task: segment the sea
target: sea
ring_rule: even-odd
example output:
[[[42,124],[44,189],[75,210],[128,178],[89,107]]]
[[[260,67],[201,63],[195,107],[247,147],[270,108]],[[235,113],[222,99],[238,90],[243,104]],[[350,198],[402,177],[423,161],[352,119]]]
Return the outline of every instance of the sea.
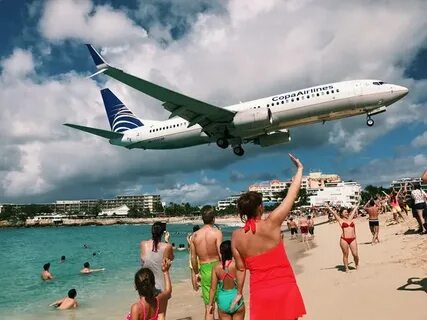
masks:
[[[40,228],[16,228],[0,229],[0,319],[68,319],[72,320],[87,319],[123,319],[130,309],[130,305],[137,300],[137,294],[134,288],[133,279],[135,273],[140,267],[140,241],[151,239],[151,225],[114,225],[112,226],[46,227]],[[188,252],[175,250],[175,258],[171,270],[172,284],[189,279]],[[48,305],[51,303],[66,296],[70,288],[76,288],[79,306],[76,310],[58,311]],[[167,229],[171,235],[171,241],[178,247],[180,243],[187,246],[186,237],[194,225],[186,224],[168,224]],[[92,268],[105,268],[105,271],[83,276],[79,273],[85,262],[89,262]],[[50,270],[54,277],[52,281],[42,281],[40,276],[44,263],[51,263]],[[224,239],[230,239],[234,227],[220,226],[224,234]],[[62,255],[66,257],[65,262],[59,262]]]

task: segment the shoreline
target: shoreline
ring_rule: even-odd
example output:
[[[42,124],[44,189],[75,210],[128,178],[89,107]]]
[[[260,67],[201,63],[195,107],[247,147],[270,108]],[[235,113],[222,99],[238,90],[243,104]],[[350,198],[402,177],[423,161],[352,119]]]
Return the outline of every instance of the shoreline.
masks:
[[[143,218],[113,218],[91,219],[63,219],[61,223],[55,223],[51,221],[27,222],[13,223],[6,221],[0,221],[0,229],[5,228],[33,228],[56,227],[92,226],[127,225],[132,224],[136,225],[147,224],[152,224],[155,222],[163,222],[173,224],[203,224],[201,217],[187,216],[180,217],[165,217]],[[224,216],[216,218],[216,224],[231,226],[238,226],[243,225],[239,217],[233,216]]]

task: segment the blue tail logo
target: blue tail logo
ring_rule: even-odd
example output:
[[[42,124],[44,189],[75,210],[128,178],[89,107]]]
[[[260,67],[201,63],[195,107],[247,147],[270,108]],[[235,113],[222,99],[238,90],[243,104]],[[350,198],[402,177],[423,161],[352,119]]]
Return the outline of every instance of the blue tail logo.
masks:
[[[143,124],[123,103],[107,88],[101,90],[101,93],[106,111],[112,132],[123,132],[127,130],[132,129],[143,126]]]

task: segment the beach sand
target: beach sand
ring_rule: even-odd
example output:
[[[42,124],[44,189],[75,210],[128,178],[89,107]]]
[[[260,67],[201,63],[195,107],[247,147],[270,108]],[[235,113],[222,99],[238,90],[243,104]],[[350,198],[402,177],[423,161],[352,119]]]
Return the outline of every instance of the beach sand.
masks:
[[[288,240],[287,251],[296,273],[297,280],[305,302],[307,314],[303,319],[323,320],[384,319],[407,319],[416,320],[427,319],[427,309],[425,305],[427,297],[427,253],[425,249],[427,237],[416,234],[404,234],[409,226],[415,229],[417,223],[411,218],[410,226],[405,224],[385,226],[385,221],[390,215],[381,215],[380,244],[374,246],[370,245],[371,237],[366,218],[360,217],[356,222],[357,239],[361,261],[359,270],[353,270],[348,273],[342,272],[342,256],[339,244],[340,229],[337,223],[332,224],[326,223],[315,228],[316,239],[311,243],[313,248],[301,251],[303,245],[295,240]],[[190,282],[174,284],[173,295],[168,308],[167,319],[203,319],[204,307],[199,293],[192,290]],[[415,291],[399,290],[412,277],[423,279],[422,285],[412,285],[406,287]],[[244,292],[247,305],[247,313],[245,318],[249,320],[248,279],[247,277]],[[349,267],[355,267],[352,262]]]

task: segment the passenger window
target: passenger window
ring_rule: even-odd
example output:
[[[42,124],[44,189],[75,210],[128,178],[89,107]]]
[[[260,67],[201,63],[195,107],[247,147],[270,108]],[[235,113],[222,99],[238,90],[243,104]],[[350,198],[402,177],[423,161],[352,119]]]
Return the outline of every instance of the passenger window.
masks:
[[[332,95],[334,92],[334,90],[331,90]]]
[[[318,98],[320,95],[318,92],[317,94]]]
[[[308,95],[305,97],[308,99],[311,97]]]
[[[339,89],[336,89],[337,94],[339,91]]]
[[[281,103],[277,102],[276,105],[279,105]]]
[[[299,101],[299,98],[297,96],[296,100]]]
[[[329,94],[329,91],[326,91],[326,94]]]
[[[281,103],[284,104],[284,101],[282,99]]]
[[[291,102],[294,102],[294,99],[291,99]]]
[[[267,104],[267,107],[269,107],[269,104]]]

